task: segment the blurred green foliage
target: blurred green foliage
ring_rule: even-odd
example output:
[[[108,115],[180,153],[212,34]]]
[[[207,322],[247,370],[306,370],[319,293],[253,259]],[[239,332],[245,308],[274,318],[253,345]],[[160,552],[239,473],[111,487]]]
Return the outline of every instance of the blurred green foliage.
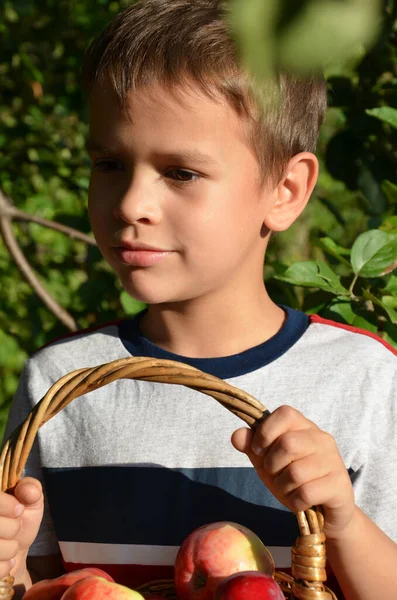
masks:
[[[371,18],[376,27],[370,29],[367,17],[356,25],[362,27],[355,38],[350,27],[340,29],[338,35],[355,48],[351,60],[341,61],[337,52],[327,69],[330,106],[321,134],[318,151],[321,167],[319,182],[307,211],[288,232],[274,236],[269,249],[265,277],[270,292],[277,301],[379,333],[397,347],[397,277],[391,272],[396,259],[397,219],[397,0],[384,0],[382,21]],[[86,209],[89,163],[84,147],[87,131],[85,101],[79,81],[80,67],[84,50],[91,38],[121,9],[131,2],[125,0],[5,0],[0,9],[0,188],[21,210],[71,226],[83,232],[90,232]],[[81,328],[136,312],[141,307],[125,294],[96,248],[34,223],[18,222],[12,226],[18,242],[45,287],[72,316]],[[45,307],[22,277],[0,239],[0,433],[25,358],[46,342],[65,332],[65,327]],[[309,34],[316,16],[313,2],[302,0],[282,0],[273,15],[272,40],[286,39],[283,54],[270,45],[266,27],[257,27],[255,56],[295,57],[292,31],[297,30],[296,40],[306,32],[307,57],[324,36]],[[332,24],[343,25],[342,2],[326,1]],[[247,29],[255,20],[255,0],[244,0]],[[376,40],[369,51],[364,52],[362,44],[375,36]],[[366,0],[369,10],[373,10],[372,0]],[[274,4],[260,2],[270,10]],[[237,12],[243,4],[235,2]]]
[[[298,72],[304,72],[322,69],[331,65],[339,65],[344,64],[359,52],[374,41],[379,32],[381,9],[381,0],[315,0],[229,0],[232,7],[231,16],[231,24],[239,40],[243,58],[253,72],[260,77],[277,67]]]
[[[381,11],[382,19],[374,20],[374,29],[378,32],[375,41],[368,51],[354,49],[339,65],[334,61],[324,65],[329,89],[329,109],[319,140],[320,175],[317,187],[306,212],[288,231],[274,238],[265,272],[268,287],[274,297],[300,309],[378,333],[397,348],[397,304],[396,277],[392,272],[397,266],[397,42],[397,1],[385,0]],[[330,42],[326,34],[322,40],[323,48],[319,55],[323,57]],[[310,0],[293,4],[310,5]],[[316,56],[313,63],[305,66],[317,67]],[[335,44],[343,46],[343,41],[335,39]]]

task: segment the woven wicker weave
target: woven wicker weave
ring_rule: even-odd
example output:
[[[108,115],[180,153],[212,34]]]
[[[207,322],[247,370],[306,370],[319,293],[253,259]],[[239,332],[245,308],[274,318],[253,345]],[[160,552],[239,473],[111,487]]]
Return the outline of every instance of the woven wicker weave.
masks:
[[[67,374],[54,384],[19,427],[13,433],[5,444],[0,458],[1,490],[11,492],[21,476],[38,430],[42,426],[64,408],[74,399],[122,378],[183,385],[212,397],[254,429],[268,413],[267,409],[251,395],[215,377],[202,372],[185,364],[167,360],[135,357],[117,360],[94,368],[82,368]],[[323,584],[326,580],[325,564],[326,560],[325,547],[325,536],[323,532],[323,515],[320,507],[314,507],[304,512],[297,513],[300,534],[292,550],[292,577],[281,573],[276,573],[276,579],[288,600],[337,600],[335,595]],[[159,591],[166,597],[175,598],[175,592],[172,581],[156,581],[141,587],[144,594],[150,591]],[[12,577],[7,577],[0,581],[0,600],[10,600],[12,596]]]

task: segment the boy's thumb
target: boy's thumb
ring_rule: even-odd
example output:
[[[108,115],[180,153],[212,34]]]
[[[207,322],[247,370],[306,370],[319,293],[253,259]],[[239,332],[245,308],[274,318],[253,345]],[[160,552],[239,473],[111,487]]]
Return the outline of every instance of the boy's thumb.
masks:
[[[14,490],[14,495],[17,500],[22,504],[29,508],[35,508],[35,505],[39,506],[43,499],[42,487],[40,482],[38,480],[31,477],[27,477],[20,480],[17,484]]]
[[[249,429],[244,427],[236,430],[232,435],[231,441],[234,447],[239,451],[247,454],[252,451],[251,447],[251,443],[253,436],[253,432]]]

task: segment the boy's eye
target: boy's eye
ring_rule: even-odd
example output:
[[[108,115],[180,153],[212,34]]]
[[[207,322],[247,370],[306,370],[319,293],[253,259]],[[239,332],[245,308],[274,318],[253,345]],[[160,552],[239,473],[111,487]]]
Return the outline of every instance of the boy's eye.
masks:
[[[119,161],[106,159],[106,160],[102,159],[104,160],[98,160],[94,162],[93,169],[94,171],[107,172],[118,171],[122,171],[123,167]]]
[[[165,174],[166,178],[171,179],[176,183],[189,183],[197,181],[201,176],[197,173],[186,169],[176,168],[168,169]]]

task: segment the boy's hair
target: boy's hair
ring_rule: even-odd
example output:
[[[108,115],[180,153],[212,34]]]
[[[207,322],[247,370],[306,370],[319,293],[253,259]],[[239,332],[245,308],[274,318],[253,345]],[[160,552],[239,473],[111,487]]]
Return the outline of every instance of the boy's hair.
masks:
[[[225,98],[245,122],[249,143],[255,152],[264,178],[279,180],[289,160],[296,154],[303,151],[315,151],[318,134],[326,110],[326,86],[323,77],[300,77],[286,73],[280,73],[260,89],[253,76],[242,68],[236,44],[231,36],[226,15],[227,6],[223,0],[140,0],[117,15],[87,50],[83,67],[83,84],[88,94],[94,84],[110,80],[122,107],[126,106],[129,93],[153,82],[167,85],[175,93],[196,84],[212,98]]]

